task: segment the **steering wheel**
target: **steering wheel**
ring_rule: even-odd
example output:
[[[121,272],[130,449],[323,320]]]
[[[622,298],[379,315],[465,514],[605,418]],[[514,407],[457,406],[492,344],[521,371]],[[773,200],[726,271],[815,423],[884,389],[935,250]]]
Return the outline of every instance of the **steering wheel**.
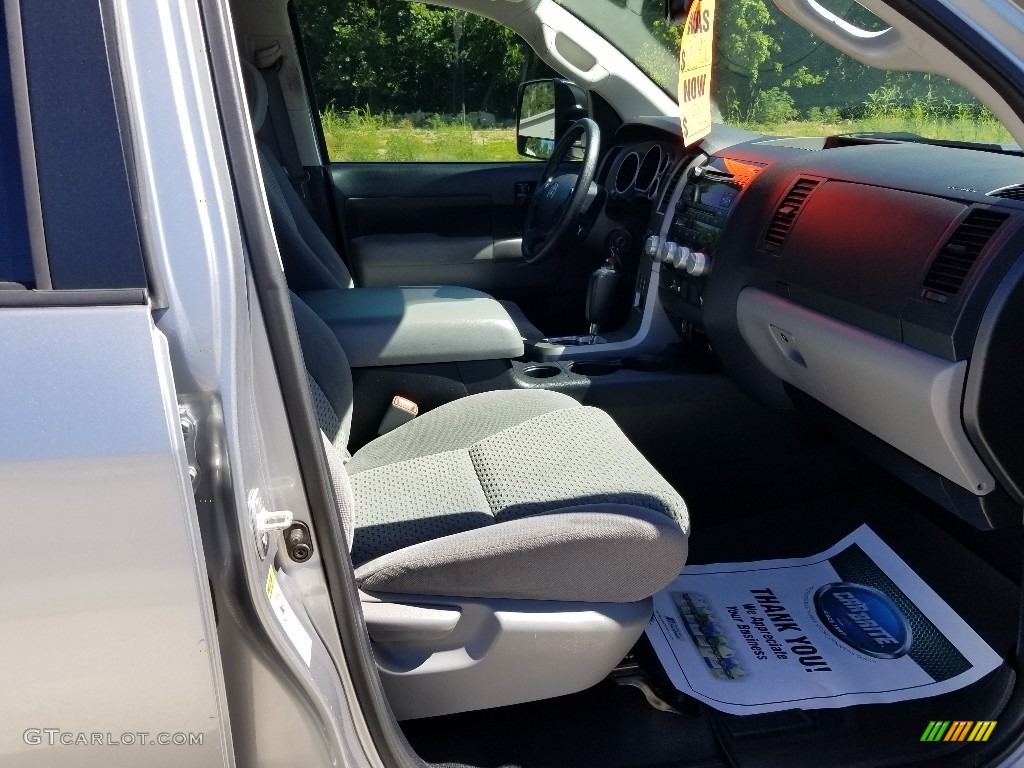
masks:
[[[556,145],[544,168],[527,210],[522,241],[522,253],[526,264],[534,264],[548,259],[555,253],[581,213],[595,175],[600,151],[600,131],[597,123],[588,118],[582,118],[571,125]],[[585,152],[578,173],[559,173],[559,168],[580,135],[585,136]]]

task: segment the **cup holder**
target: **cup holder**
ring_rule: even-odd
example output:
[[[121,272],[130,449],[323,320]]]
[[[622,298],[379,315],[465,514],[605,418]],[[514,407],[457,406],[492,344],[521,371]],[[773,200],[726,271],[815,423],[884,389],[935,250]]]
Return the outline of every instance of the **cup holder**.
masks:
[[[621,364],[616,361],[574,361],[570,363],[569,367],[572,372],[582,376],[593,377],[607,375],[620,370]]]
[[[652,356],[639,356],[625,359],[622,364],[623,367],[633,371],[642,372],[657,372],[667,370],[671,364],[670,360],[664,357]]]
[[[538,379],[542,379],[551,378],[557,376],[561,373],[561,368],[553,365],[535,365],[523,369],[523,374],[528,377]]]

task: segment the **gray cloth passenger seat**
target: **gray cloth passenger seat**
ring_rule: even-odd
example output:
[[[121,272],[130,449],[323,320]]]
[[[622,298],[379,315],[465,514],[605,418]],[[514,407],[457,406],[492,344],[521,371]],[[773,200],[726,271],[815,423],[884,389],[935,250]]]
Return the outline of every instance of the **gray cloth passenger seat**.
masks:
[[[688,515],[684,501],[631,444],[606,413],[549,390],[488,391],[448,403],[371,442],[349,458],[347,448],[353,406],[351,374],[339,340],[310,308],[293,295],[293,306],[311,394],[324,441],[380,673],[398,718],[413,718],[495,706],[571,693],[599,682],[629,650],[651,617],[651,596],[678,575],[687,556]]]

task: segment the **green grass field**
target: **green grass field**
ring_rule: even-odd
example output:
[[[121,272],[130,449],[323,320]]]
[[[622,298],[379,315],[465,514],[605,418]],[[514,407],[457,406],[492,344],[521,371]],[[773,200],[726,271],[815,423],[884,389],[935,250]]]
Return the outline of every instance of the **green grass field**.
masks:
[[[503,128],[474,129],[470,126],[457,123],[448,124],[437,118],[430,121],[429,127],[417,128],[407,121],[396,121],[388,115],[379,116],[357,110],[344,116],[329,109],[321,115],[329,156],[332,161],[459,161],[494,162],[527,160],[516,152],[515,129]]]
[[[489,162],[527,160],[515,151],[515,129],[474,129],[470,127],[452,126],[440,129],[408,127],[385,127],[369,130],[347,128],[325,134],[331,161],[466,161]]]
[[[416,127],[407,121],[396,121],[389,115],[377,116],[365,111],[355,111],[344,115],[329,109],[323,113],[322,119],[330,160],[337,162],[433,161],[496,162],[527,160],[516,152],[514,128],[491,128],[477,129],[457,123],[448,124],[439,118],[430,119],[428,127]],[[822,136],[855,132],[908,132],[939,139],[986,143],[1014,143],[1004,127],[994,120],[922,118],[904,117],[876,117],[871,119],[826,121],[820,120],[794,120],[772,125],[749,125],[750,130],[777,135],[806,136]]]
[[[1008,144],[1015,143],[1007,130],[998,122],[967,120],[945,120],[937,119],[917,120],[910,118],[877,118],[870,119],[838,121],[833,123],[803,120],[793,120],[770,126],[750,125],[750,130],[778,135],[801,136],[826,136],[844,133],[877,132],[897,132],[912,133],[933,139],[981,143]]]

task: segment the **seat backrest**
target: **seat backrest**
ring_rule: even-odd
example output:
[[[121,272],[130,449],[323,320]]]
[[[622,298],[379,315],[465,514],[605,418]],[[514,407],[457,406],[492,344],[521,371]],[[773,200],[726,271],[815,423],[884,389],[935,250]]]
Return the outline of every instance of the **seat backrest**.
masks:
[[[347,450],[353,407],[353,391],[351,371],[345,352],[333,333],[319,317],[292,292],[291,297],[296,327],[307,375],[307,382],[317,421],[323,437],[325,452],[342,522],[350,549],[354,538],[355,502],[351,484],[345,465],[349,455]]]
[[[292,305],[300,344],[306,369],[309,388],[319,426],[331,443],[341,454],[346,455],[351,425],[353,405],[353,386],[350,366],[343,348],[335,335],[312,310],[292,292]]]
[[[242,69],[253,128],[257,135],[256,144],[273,223],[288,284],[293,291],[340,288],[352,288],[354,284],[350,273],[337,252],[325,236],[290,183],[286,171],[259,138],[259,133],[266,118],[268,102],[266,84],[260,71],[252,64],[243,60]]]

